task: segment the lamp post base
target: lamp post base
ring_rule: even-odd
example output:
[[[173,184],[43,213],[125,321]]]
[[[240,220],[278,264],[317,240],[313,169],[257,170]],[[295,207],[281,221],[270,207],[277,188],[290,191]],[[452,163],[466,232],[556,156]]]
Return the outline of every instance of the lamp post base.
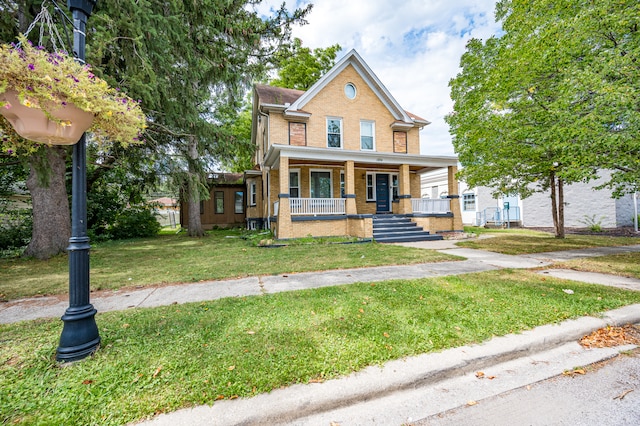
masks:
[[[56,360],[63,362],[70,362],[82,359],[94,353],[98,348],[101,341],[95,319],[96,309],[90,304],[79,307],[69,307],[61,318],[64,322],[64,326],[60,338],[60,343],[57,349]]]

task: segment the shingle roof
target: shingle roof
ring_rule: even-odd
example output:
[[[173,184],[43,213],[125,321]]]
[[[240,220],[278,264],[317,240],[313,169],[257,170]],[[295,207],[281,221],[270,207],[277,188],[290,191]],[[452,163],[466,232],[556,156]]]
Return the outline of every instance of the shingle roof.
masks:
[[[305,93],[304,91],[265,85],[256,85],[255,88],[259,98],[260,104],[272,104],[281,105],[290,104],[296,101],[301,95]]]

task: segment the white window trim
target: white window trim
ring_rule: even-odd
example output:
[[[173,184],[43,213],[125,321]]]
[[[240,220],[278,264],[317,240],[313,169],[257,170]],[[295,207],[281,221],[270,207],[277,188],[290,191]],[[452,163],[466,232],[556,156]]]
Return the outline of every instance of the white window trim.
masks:
[[[360,123],[360,150],[363,151],[376,151],[376,140],[375,133],[376,135],[375,128],[375,121],[371,120],[361,120]],[[366,149],[362,147],[362,125],[363,123],[367,123],[371,124],[372,128],[372,149]]]
[[[367,172],[365,176],[365,184],[366,200],[369,201],[375,201],[376,199],[376,181],[375,177],[376,173],[372,172]],[[369,176],[371,176],[372,182],[372,187],[373,189],[372,194],[372,198],[369,197],[369,192],[368,190],[369,186],[368,184]]]
[[[393,202],[393,177],[396,176],[399,178],[399,173],[388,172],[366,172],[365,179],[365,191],[367,196],[366,201],[376,201],[377,192],[376,175],[381,174],[389,176],[389,203]],[[368,197],[368,186],[367,184],[368,180],[368,176],[372,176],[373,199]],[[398,179],[398,194],[399,192],[399,181]]]
[[[328,116],[326,119],[325,127],[325,131],[326,137],[325,136],[326,143],[326,147],[330,149],[343,149],[344,143],[344,137],[343,132],[344,134],[343,125],[343,119],[340,117],[334,117]],[[340,125],[340,146],[338,147],[330,147],[328,138],[329,134],[328,129],[328,124],[329,120],[338,120]]]
[[[477,209],[477,197],[475,193],[476,192],[467,192],[462,194],[462,207],[463,211],[468,212],[476,211]],[[467,201],[465,197],[470,197],[468,196],[473,196],[473,204],[474,208],[472,209],[467,209],[466,207]]]
[[[249,185],[249,195],[250,201],[249,199],[250,206],[256,206],[257,202],[257,187],[256,182],[250,182]]]
[[[292,197],[295,198],[301,198],[301,178],[300,169],[289,169],[289,174],[294,173],[296,173],[298,176],[298,187],[297,185],[298,193],[298,197]],[[291,193],[290,178],[289,179],[289,194]]]
[[[309,172],[309,198],[312,198],[311,192],[312,180],[312,173],[315,172],[327,172],[329,173],[330,185],[330,197],[328,198],[334,198],[333,195],[333,173],[332,169],[310,169]]]

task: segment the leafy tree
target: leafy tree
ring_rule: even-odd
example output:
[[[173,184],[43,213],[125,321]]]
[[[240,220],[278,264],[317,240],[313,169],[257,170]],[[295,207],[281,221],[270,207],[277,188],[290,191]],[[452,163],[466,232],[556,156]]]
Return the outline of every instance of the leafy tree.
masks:
[[[175,179],[187,183],[191,211],[197,212],[200,195],[207,196],[203,173],[216,156],[224,159],[230,151],[230,140],[220,120],[236,107],[250,81],[263,73],[279,49],[286,47],[292,24],[302,23],[311,6],[290,13],[283,6],[270,17],[261,17],[253,7],[261,1],[252,0],[236,1],[216,0],[149,2],[123,2],[116,0],[100,0],[87,24],[87,62],[93,65],[95,73],[141,101],[150,123],[145,146],[133,152],[143,171],[181,172],[182,176]],[[61,242],[46,250],[36,249],[44,258],[67,246],[69,217],[66,193],[49,189],[62,187],[68,149],[43,147],[37,156],[32,155],[31,168],[34,177],[30,189],[34,206],[34,238],[47,231]],[[37,9],[38,0],[0,0],[2,15],[0,33],[4,41],[12,41],[19,30],[23,31]],[[124,152],[116,146],[97,154],[94,173],[98,175],[111,167],[119,167]],[[189,223],[190,235],[202,235],[202,228],[197,214]],[[55,223],[51,216],[40,214],[47,205],[61,213]],[[52,238],[46,237],[42,241],[51,242]],[[99,181],[95,175],[93,182]]]
[[[485,41],[471,40],[461,60],[462,71],[450,83],[455,111],[446,118],[450,126],[455,149],[463,166],[460,176],[472,186],[486,185],[503,194],[518,193],[524,198],[534,192],[550,190],[553,218],[557,237],[564,238],[564,210],[563,189],[565,184],[587,181],[596,177],[600,167],[619,168],[638,148],[626,117],[638,115],[637,99],[634,112],[630,102],[615,99],[630,89],[612,62],[619,62],[605,41],[607,34],[613,27],[605,25],[604,13],[622,17],[627,13],[631,2],[593,2],[589,1],[503,0],[497,4],[497,18],[502,20],[504,34]],[[632,35],[635,19],[627,19],[619,28],[627,28],[626,36]],[[638,72],[627,66],[626,72]]]
[[[333,67],[337,53],[341,50],[341,46],[336,44],[326,48],[320,48],[312,49],[302,46],[302,41],[297,37],[290,48],[282,52],[279,59],[278,77],[269,83],[275,86],[301,90],[307,90],[327,72]]]

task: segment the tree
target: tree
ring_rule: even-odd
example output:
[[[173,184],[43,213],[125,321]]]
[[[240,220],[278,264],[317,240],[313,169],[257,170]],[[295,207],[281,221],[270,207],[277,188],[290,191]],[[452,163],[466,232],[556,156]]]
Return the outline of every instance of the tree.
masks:
[[[160,163],[162,169],[181,172],[189,186],[189,201],[195,212],[201,195],[209,196],[204,190],[205,166],[213,161],[214,155],[224,158],[230,150],[227,136],[218,117],[229,113],[223,111],[237,107],[250,81],[263,73],[280,48],[285,48],[290,37],[291,25],[301,22],[312,6],[289,13],[283,6],[270,17],[262,18],[252,7],[261,1],[248,0],[235,2],[220,0],[148,2],[122,2],[115,0],[100,0],[87,24],[87,62],[93,65],[95,74],[141,101],[150,124],[145,147],[135,151],[142,172],[154,169],[153,163]],[[25,30],[18,23],[28,24],[39,3],[32,0],[0,0],[2,15],[0,33],[4,41],[13,41],[18,30]],[[41,162],[39,158],[64,161],[69,155],[58,149],[58,155],[51,155],[48,147],[43,147],[41,156],[33,160],[32,170],[54,170],[58,174],[32,180],[37,183],[58,182],[64,175],[62,166],[36,168]],[[109,147],[96,155],[96,173],[119,165],[123,152],[116,147]],[[51,230],[65,245],[68,238],[62,226],[63,219],[55,224],[34,209],[34,230]],[[34,200],[34,206],[46,204],[62,206],[62,195],[57,192],[55,198],[43,199],[38,203]],[[188,228],[191,235],[203,235],[198,216]],[[32,198],[53,193],[35,189]],[[36,221],[44,226],[36,228]]]
[[[341,50],[340,45],[336,44],[326,48],[317,48],[312,50],[302,46],[302,41],[297,37],[290,48],[285,50],[280,56],[279,60],[278,77],[269,83],[275,86],[301,90],[307,90],[327,72],[333,67],[337,53]]]
[[[462,71],[450,82],[454,111],[446,119],[450,125],[454,146],[463,166],[460,176],[471,186],[486,185],[503,194],[518,193],[524,198],[534,192],[550,190],[553,219],[557,237],[564,237],[564,211],[563,188],[565,184],[588,181],[596,177],[600,167],[617,167],[610,154],[622,147],[619,131],[631,137],[625,125],[618,124],[622,113],[628,105],[615,101],[609,92],[619,93],[626,91],[621,78],[611,78],[611,64],[603,66],[612,56],[600,39],[610,28],[602,27],[597,12],[619,7],[619,2],[607,2],[607,7],[588,1],[504,0],[497,4],[497,17],[502,20],[504,34],[485,41],[471,40],[461,60]],[[628,149],[621,157],[628,158]],[[615,16],[624,15],[621,9]]]

